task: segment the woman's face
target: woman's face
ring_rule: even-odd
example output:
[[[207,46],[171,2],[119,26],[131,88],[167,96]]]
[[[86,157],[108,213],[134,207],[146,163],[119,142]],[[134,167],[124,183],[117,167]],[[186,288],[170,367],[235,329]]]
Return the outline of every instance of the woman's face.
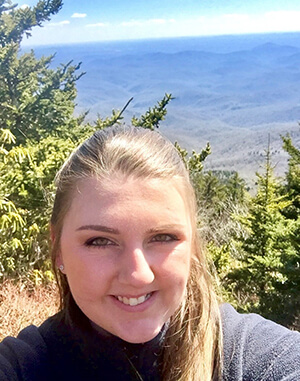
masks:
[[[149,341],[157,335],[164,324],[180,305],[184,295],[189,274],[192,246],[192,230],[187,207],[180,193],[173,183],[165,180],[117,179],[104,183],[92,178],[79,184],[70,208],[64,220],[60,244],[60,252],[56,265],[63,265],[73,297],[82,311],[92,322],[127,342],[138,343]]]

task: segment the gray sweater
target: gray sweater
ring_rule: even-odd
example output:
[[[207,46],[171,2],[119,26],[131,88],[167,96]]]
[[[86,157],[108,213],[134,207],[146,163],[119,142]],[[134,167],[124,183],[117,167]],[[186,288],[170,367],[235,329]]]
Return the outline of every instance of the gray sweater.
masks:
[[[78,330],[77,324],[67,324],[60,313],[42,323],[40,328],[31,326],[23,330],[17,338],[6,338],[0,345],[0,381],[58,381],[62,380],[83,381],[109,380],[128,381],[134,380],[159,381],[159,357],[163,343],[164,332],[160,333],[157,337],[145,344],[129,344],[109,334],[99,335],[91,327]],[[224,360],[223,381],[300,381],[300,333],[291,331],[255,314],[239,315],[230,305],[226,304],[221,306],[224,340]],[[142,378],[139,378],[133,368],[138,370]]]
[[[223,377],[224,381],[280,381],[300,381],[300,333],[291,331],[260,316],[255,314],[238,314],[230,305],[226,304],[221,307],[223,322],[224,348],[224,373]]]

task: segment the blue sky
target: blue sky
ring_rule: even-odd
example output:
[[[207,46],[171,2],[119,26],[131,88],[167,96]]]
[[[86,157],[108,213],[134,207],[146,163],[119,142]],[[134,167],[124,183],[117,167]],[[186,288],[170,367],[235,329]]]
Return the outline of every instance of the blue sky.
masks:
[[[41,28],[35,28],[30,39],[23,41],[24,45],[69,43],[92,41],[116,40],[149,38],[235,34],[273,32],[300,31],[300,0],[294,0],[83,0],[65,0],[62,10]],[[18,1],[19,6],[33,6],[37,0]]]

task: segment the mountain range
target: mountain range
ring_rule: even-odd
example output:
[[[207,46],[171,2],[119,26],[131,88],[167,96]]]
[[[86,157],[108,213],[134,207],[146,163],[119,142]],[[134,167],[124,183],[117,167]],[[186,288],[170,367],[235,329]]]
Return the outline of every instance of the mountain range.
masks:
[[[105,117],[110,115],[112,109],[121,109],[132,96],[133,100],[124,114],[125,122],[129,123],[132,115],[138,116],[162,98],[165,93],[171,93],[176,98],[169,104],[167,118],[161,125],[161,131],[172,140],[176,140],[185,148],[200,151],[209,140],[212,147],[212,153],[207,160],[205,169],[236,170],[251,183],[255,173],[263,162],[263,157],[270,133],[273,161],[277,174],[282,175],[286,167],[286,156],[281,147],[281,136],[290,133],[297,147],[300,143],[300,132],[298,122],[300,115],[300,34],[296,33],[282,34],[208,37],[97,43],[33,47],[37,55],[47,55],[57,52],[53,63],[54,67],[73,59],[75,63],[82,62],[81,68],[86,74],[78,81],[77,114],[89,109],[87,120],[94,121],[98,115]]]

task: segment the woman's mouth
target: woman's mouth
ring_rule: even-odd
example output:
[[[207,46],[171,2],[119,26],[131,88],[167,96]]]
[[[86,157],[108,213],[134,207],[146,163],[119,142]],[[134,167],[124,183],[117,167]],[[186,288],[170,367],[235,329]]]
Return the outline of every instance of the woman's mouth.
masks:
[[[126,305],[135,306],[143,303],[151,297],[152,293],[148,293],[148,294],[143,295],[136,298],[132,297],[129,297],[115,296],[120,302]]]

